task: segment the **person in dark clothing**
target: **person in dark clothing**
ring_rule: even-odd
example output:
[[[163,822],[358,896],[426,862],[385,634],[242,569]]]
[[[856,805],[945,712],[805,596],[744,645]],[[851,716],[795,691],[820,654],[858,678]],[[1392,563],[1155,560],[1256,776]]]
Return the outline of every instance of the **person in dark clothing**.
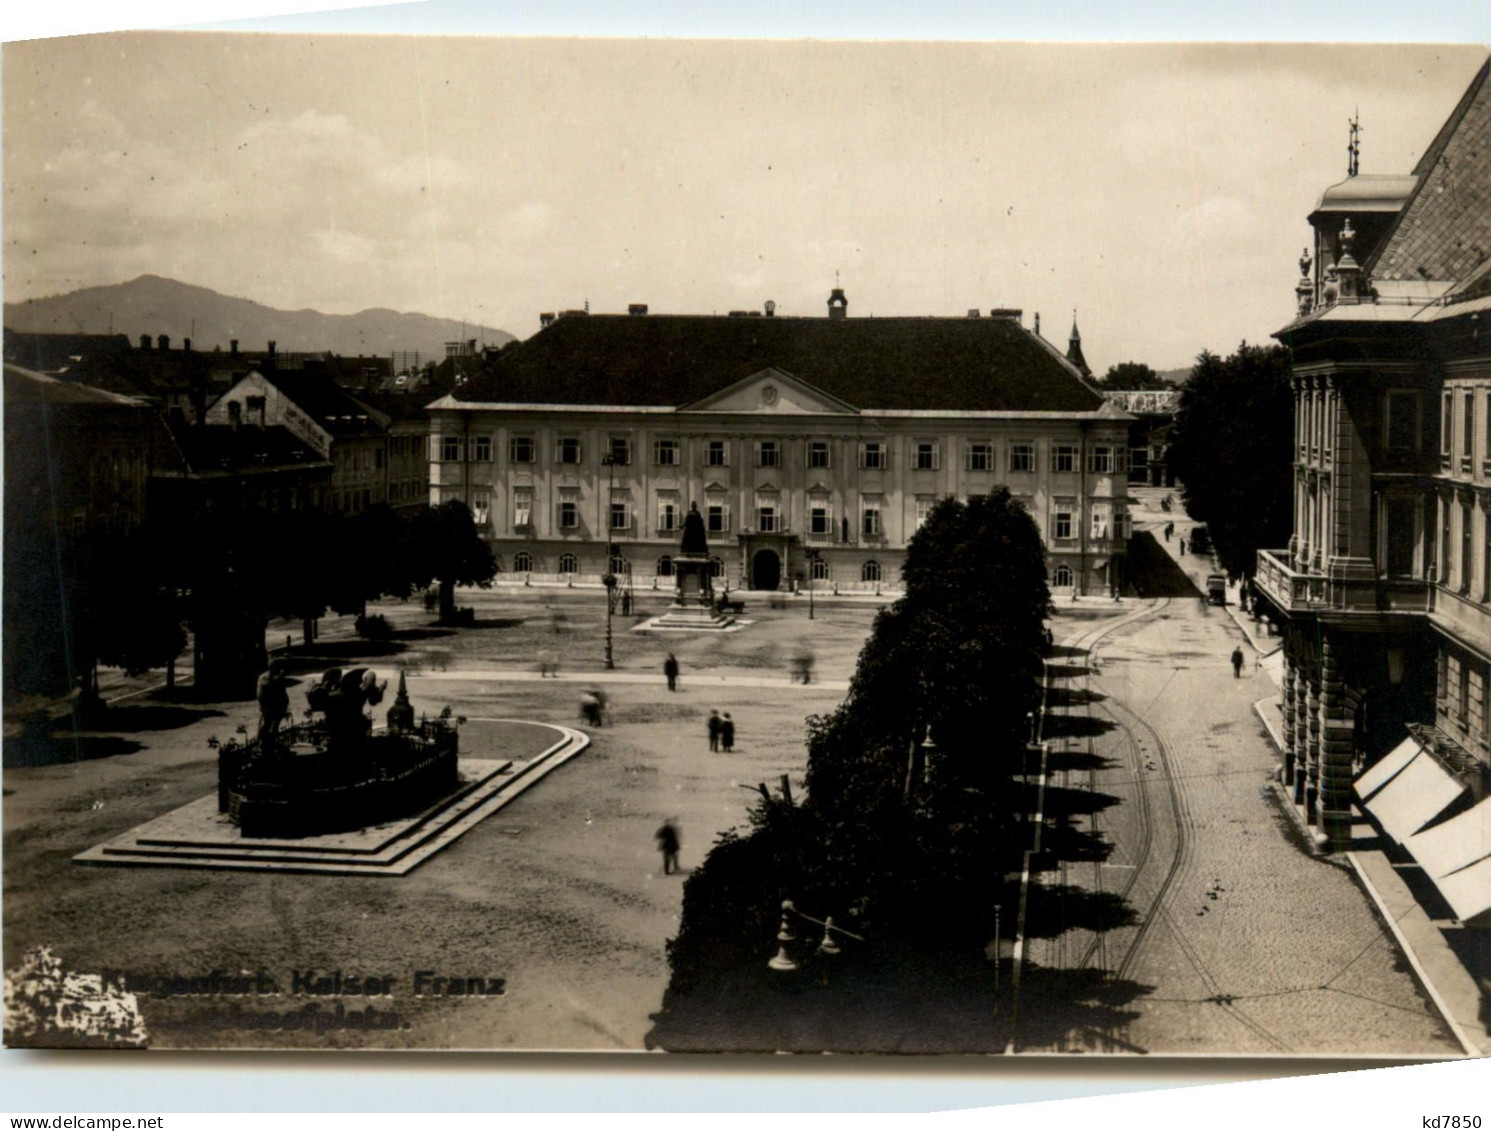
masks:
[[[678,857],[681,839],[675,819],[670,817],[656,831],[655,838],[663,858],[663,869],[665,875],[679,871]]]
[[[1166,541],[1169,542],[1173,536],[1174,530],[1174,522],[1168,522],[1164,529],[1164,536]]]
[[[670,652],[667,657],[664,664],[664,673],[669,691],[676,691],[679,672],[679,665],[674,654]]]
[[[711,752],[718,752],[720,747],[720,740],[722,728],[722,721],[717,710],[712,710],[708,722],[709,748]]]
[[[1234,673],[1234,678],[1239,678],[1244,661],[1244,655],[1240,645],[1234,649],[1231,658],[1231,662]]]
[[[721,739],[723,752],[732,752],[735,735],[735,725],[730,714],[725,712],[721,724]]]
[[[1187,548],[1187,539],[1183,534],[1179,540],[1179,556],[1185,556]]]

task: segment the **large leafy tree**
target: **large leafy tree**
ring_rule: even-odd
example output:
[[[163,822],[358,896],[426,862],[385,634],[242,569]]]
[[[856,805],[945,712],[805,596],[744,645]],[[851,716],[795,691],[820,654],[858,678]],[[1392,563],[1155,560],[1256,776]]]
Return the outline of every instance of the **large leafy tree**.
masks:
[[[1113,389],[1131,390],[1162,389],[1171,387],[1148,364],[1138,362],[1127,361],[1110,366],[1102,380],[1104,386]]]
[[[1219,563],[1232,576],[1252,575],[1258,549],[1286,545],[1292,526],[1292,488],[1293,401],[1287,352],[1280,346],[1255,346],[1244,343],[1226,359],[1204,351],[1181,390],[1172,437],[1171,462],[1183,486],[1183,499],[1189,516],[1208,525]]]
[[[991,912],[1004,874],[1019,856],[1015,824],[1028,712],[1039,702],[1043,624],[1050,611],[1043,544],[1031,516],[1003,488],[967,503],[949,498],[937,505],[910,543],[903,571],[905,595],[879,615],[859,658],[848,696],[834,713],[808,720],[807,798],[798,806],[770,800],[757,807],[750,836],[727,836],[685,886],[684,922],[669,954],[681,986],[755,956],[782,893],[852,920],[887,946],[899,940],[913,950],[982,948],[992,932]]]
[[[450,622],[455,616],[454,589],[458,585],[489,587],[498,570],[490,545],[479,536],[470,509],[458,500],[452,500],[422,512],[414,520],[409,573],[422,587],[437,579],[439,583],[439,614],[442,622]]]

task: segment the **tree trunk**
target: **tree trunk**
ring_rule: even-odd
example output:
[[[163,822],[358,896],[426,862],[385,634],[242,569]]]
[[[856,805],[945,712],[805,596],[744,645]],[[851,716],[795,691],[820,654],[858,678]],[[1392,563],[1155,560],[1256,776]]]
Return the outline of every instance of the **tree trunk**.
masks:
[[[314,618],[308,616],[303,618],[302,628],[304,645],[308,646],[313,643],[315,628],[315,622]]]
[[[442,623],[452,623],[455,618],[454,582],[441,579],[439,585],[439,618]]]
[[[912,803],[918,790],[923,772],[923,753],[921,743],[913,737],[908,760],[907,773],[903,793],[903,803],[908,804]]]
[[[166,669],[166,687],[169,691],[175,688],[175,674],[176,660],[174,656],[167,660]]]

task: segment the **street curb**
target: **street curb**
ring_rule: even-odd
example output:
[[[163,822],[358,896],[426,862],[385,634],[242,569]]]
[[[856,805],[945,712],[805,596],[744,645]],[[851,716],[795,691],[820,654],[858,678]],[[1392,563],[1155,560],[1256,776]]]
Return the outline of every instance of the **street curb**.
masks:
[[[1445,1023],[1468,1057],[1478,1058],[1486,1054],[1470,1038],[1445,1001],[1438,987],[1425,970],[1417,952],[1367,873],[1356,852],[1350,851],[1343,854],[1350,863],[1358,880],[1371,899],[1376,909],[1387,925],[1401,953],[1408,962],[1415,976]],[[1422,914],[1422,908],[1405,889],[1410,906],[1409,911],[1417,910]]]

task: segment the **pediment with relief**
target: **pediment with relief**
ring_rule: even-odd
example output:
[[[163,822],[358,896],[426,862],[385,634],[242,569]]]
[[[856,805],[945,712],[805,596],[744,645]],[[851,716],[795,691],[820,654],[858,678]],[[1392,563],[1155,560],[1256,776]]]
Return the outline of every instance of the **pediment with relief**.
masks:
[[[698,401],[679,407],[678,412],[700,412],[767,415],[857,415],[859,410],[853,406],[776,367],[768,367]]]

